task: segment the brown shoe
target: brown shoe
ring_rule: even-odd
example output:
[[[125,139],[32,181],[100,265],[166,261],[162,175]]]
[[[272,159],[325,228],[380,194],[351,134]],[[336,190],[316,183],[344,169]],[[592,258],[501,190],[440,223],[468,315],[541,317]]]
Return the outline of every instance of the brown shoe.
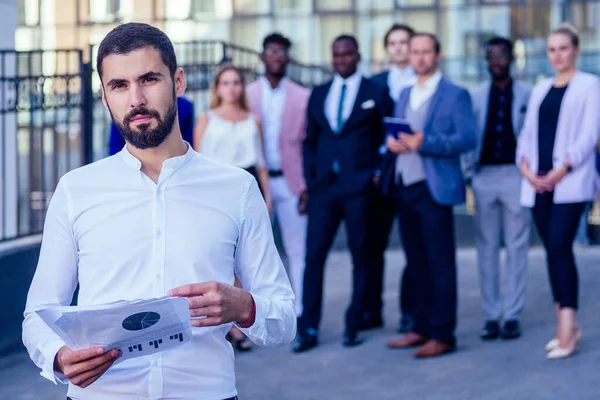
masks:
[[[417,358],[426,358],[437,357],[451,352],[455,350],[455,348],[451,346],[436,340],[430,340],[425,343],[425,345],[416,351],[412,354]]]
[[[419,346],[427,343],[429,339],[414,332],[408,332],[400,338],[391,340],[386,343],[389,348],[407,348]]]

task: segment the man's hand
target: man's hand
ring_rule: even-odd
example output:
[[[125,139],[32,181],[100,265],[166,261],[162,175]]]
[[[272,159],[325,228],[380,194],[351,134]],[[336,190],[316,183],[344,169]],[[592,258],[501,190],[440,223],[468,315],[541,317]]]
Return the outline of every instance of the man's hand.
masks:
[[[386,140],[386,146],[388,150],[395,154],[400,154],[409,151],[409,149],[400,141],[395,139],[391,136],[388,136]]]
[[[70,382],[78,387],[85,388],[90,385],[103,375],[122,354],[119,350],[113,349],[107,352],[101,347],[96,347],[88,349],[73,351],[64,345],[58,352],[54,361],[54,369],[59,372],[63,373]]]
[[[306,190],[302,191],[299,197],[298,204],[298,212],[301,216],[307,213],[308,201],[308,191],[305,189]]]
[[[241,323],[245,322],[251,317],[254,305],[252,296],[246,290],[238,288],[234,286],[217,282],[205,282],[201,283],[191,284],[172,289],[169,293],[169,296],[178,297],[187,297],[189,305],[191,319],[191,325],[195,327],[202,327],[217,326],[231,322],[236,322]],[[195,319],[194,317],[207,317],[205,318]]]
[[[408,151],[415,152],[419,151],[422,145],[424,137],[423,133],[419,131],[414,131],[413,134],[409,134],[401,133],[399,137],[399,141],[404,147],[408,149]]]

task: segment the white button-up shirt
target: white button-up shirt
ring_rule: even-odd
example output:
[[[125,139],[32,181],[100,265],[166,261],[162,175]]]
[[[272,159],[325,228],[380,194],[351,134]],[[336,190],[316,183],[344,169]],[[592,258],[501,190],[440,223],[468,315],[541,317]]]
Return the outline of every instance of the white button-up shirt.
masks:
[[[348,120],[352,112],[354,105],[362,80],[362,75],[358,71],[346,79],[344,79],[338,74],[335,75],[325,102],[325,113],[330,126],[335,133],[340,129],[337,125],[339,103],[343,84],[347,84],[342,111],[342,118],[344,122]]]
[[[391,65],[388,76],[388,84],[390,97],[396,102],[398,101],[402,90],[415,84],[416,82],[416,74],[411,66],[407,66],[406,68],[402,69],[394,65]]]
[[[261,77],[261,115],[264,134],[265,157],[268,169],[273,170],[281,170],[280,133],[281,135],[282,119],[286,98],[286,78],[282,79],[277,87],[273,89],[270,83],[265,77]]]
[[[32,359],[42,370],[42,375],[52,381],[67,381],[52,368],[55,355],[64,344],[33,311],[54,306],[69,305],[78,281],[80,285],[78,305],[87,305],[164,296],[170,289],[191,283],[214,281],[234,284],[234,272],[253,297],[256,305],[256,321],[250,329],[242,329],[256,344],[279,345],[291,342],[295,335],[294,296],[273,240],[269,216],[255,180],[243,170],[214,162],[190,149],[185,155],[164,161],[157,185],[141,171],[141,162],[125,149],[116,155],[70,172],[61,178],[48,209],[38,266],[28,296],[23,327],[23,339]],[[70,384],[69,396],[74,399],[199,399],[216,400],[236,396],[233,347],[224,339],[232,324],[216,327],[193,328],[193,339],[182,346],[163,353],[127,360],[113,366],[97,381],[85,390]]]
[[[414,110],[416,110],[430,98],[436,92],[440,82],[442,78],[442,74],[438,70],[425,82],[421,84],[416,83],[412,88],[410,93],[409,106]]]

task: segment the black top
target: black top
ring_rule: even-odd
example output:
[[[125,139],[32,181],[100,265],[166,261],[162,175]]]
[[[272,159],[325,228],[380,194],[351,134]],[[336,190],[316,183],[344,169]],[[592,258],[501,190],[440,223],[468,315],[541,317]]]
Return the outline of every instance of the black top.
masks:
[[[538,173],[545,174],[553,168],[553,153],[557,126],[561,105],[567,86],[558,88],[553,86],[548,93],[540,105],[538,119],[538,150],[539,158]]]
[[[480,165],[490,165],[513,164],[515,161],[516,149],[517,145],[512,124],[512,103],[513,99],[512,86],[512,82],[505,87],[499,87],[492,84],[489,97],[486,129],[482,149]]]

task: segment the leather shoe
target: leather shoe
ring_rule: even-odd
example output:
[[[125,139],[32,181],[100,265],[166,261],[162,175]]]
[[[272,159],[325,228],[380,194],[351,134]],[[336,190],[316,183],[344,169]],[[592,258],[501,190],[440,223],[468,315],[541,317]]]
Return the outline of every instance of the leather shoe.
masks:
[[[342,344],[346,347],[354,347],[359,345],[363,343],[364,341],[365,340],[356,333],[352,333],[346,332],[344,335]]]
[[[362,331],[379,328],[384,326],[384,323],[381,317],[377,317],[379,318],[374,318],[364,319],[358,326],[358,331]]]
[[[307,333],[308,334],[299,335],[296,343],[291,350],[295,353],[302,353],[312,349],[318,346],[318,338],[316,335],[312,335]]]
[[[391,340],[386,343],[389,348],[407,348],[419,346],[427,343],[429,339],[414,332],[408,332],[400,338]]]
[[[503,339],[509,340],[519,338],[521,335],[520,325],[518,320],[506,320],[500,334]]]
[[[497,321],[490,320],[486,321],[485,326],[481,329],[480,336],[482,340],[492,340],[498,338],[500,334],[500,325],[498,321]]]
[[[454,347],[436,340],[429,340],[419,349],[412,354],[417,358],[428,358],[437,357],[454,351]]]

